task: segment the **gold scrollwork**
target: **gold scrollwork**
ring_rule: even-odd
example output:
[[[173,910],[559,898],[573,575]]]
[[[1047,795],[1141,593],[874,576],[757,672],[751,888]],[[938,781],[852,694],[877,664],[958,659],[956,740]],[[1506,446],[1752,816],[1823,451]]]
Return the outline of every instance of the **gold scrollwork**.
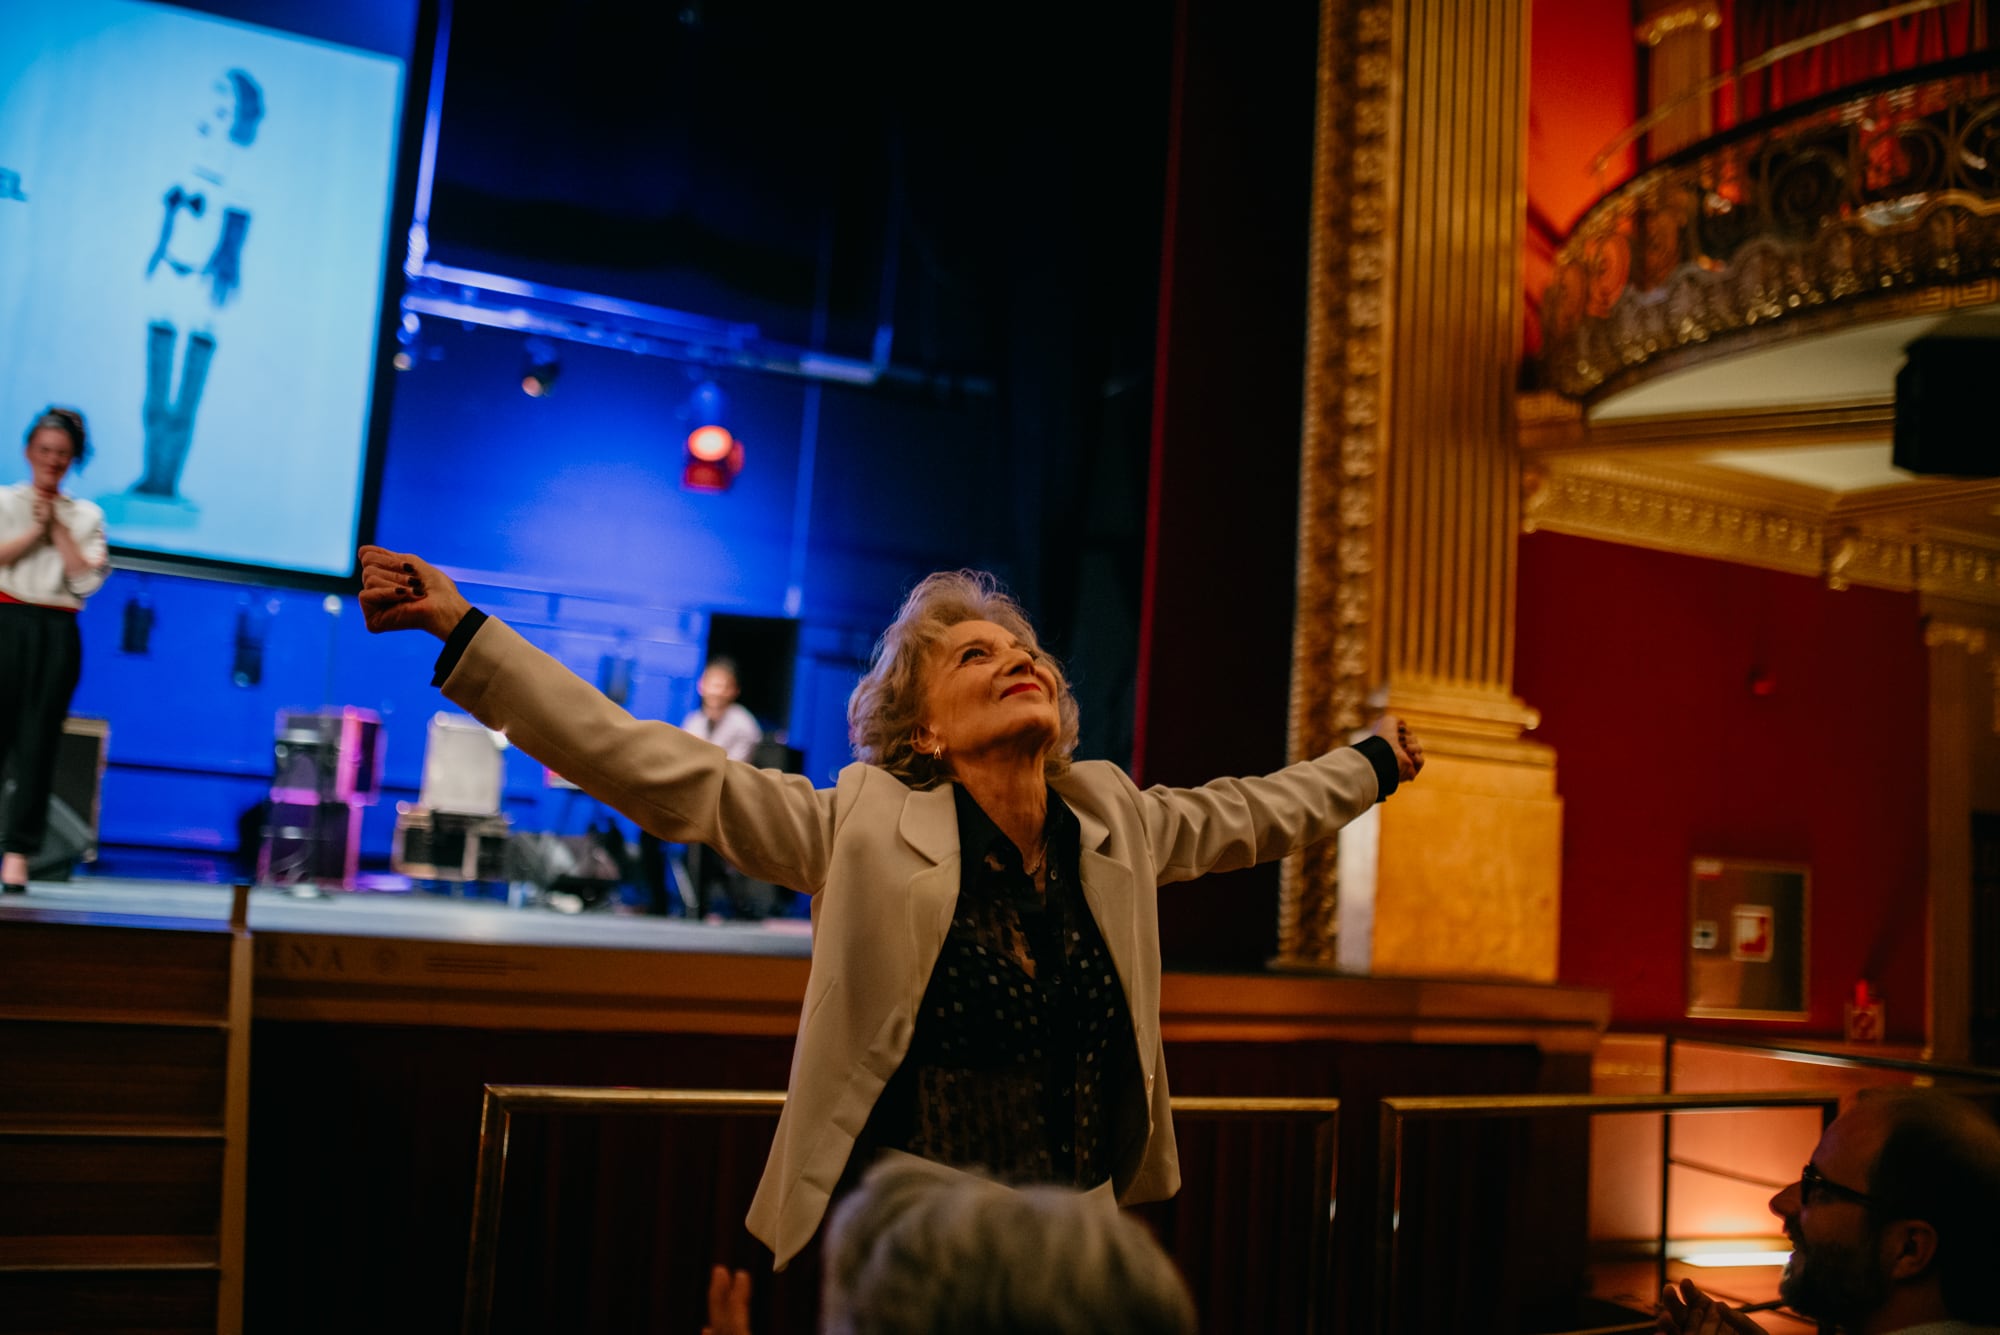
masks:
[[[1989,72],[1944,78],[1913,76],[1910,86],[1825,108],[1639,176],[1595,205],[1560,248],[1542,309],[1544,383],[1575,399],[1591,398],[1687,363],[1699,348],[1703,359],[1761,342],[1772,327],[1818,327],[1988,301],[2000,274],[2000,173],[1989,167],[1989,151],[2000,146],[2000,76]]]

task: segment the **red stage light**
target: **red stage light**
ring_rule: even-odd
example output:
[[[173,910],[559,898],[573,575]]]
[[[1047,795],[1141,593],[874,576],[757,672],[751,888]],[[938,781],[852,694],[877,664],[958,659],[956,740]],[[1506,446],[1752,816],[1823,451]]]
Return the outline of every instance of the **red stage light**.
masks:
[[[709,463],[721,463],[737,448],[737,443],[727,428],[716,425],[705,425],[697,428],[687,437],[687,451],[694,459]]]
[[[719,493],[728,489],[741,471],[744,463],[744,448],[742,443],[722,427],[704,427],[690,434],[682,479],[682,488],[693,491]],[[703,449],[713,449],[719,441],[722,448],[719,456],[711,457],[703,453]]]

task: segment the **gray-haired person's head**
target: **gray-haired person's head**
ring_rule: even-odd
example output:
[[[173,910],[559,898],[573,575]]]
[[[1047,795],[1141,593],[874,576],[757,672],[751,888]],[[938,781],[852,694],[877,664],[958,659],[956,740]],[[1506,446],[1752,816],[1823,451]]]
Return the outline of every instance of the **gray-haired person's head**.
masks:
[[[1197,1326],[1192,1302],[1171,1261],[1143,1225],[1122,1215],[1108,1199],[1057,1187],[1011,1188],[913,1159],[896,1159],[873,1166],[859,1189],[836,1209],[827,1235],[821,1328],[825,1335],[1023,1335],[1192,1335]]]
[[[1005,629],[1054,674],[1059,728],[1043,767],[1051,780],[1067,771],[1079,734],[1079,709],[1059,663],[1040,646],[1038,636],[1020,604],[987,572],[962,570],[934,573],[915,585],[876,645],[870,668],[852,693],[848,711],[850,738],[856,759],[883,768],[917,789],[929,788],[950,777],[948,766],[917,750],[914,735],[923,718],[925,667],[951,627],[967,621],[987,620]]]

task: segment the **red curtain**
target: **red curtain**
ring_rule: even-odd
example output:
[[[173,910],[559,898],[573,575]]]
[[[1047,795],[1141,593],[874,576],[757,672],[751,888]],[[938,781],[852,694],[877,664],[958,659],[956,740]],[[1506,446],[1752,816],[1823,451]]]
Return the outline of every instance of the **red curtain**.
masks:
[[[1958,0],[1952,3],[1870,28],[1782,60],[1740,81],[1740,96],[1726,88],[1719,94],[1718,123],[1751,118],[1866,79],[1986,48],[1991,44],[1995,0]],[[1723,0],[1721,68],[1734,68],[1782,44],[1889,7],[1891,0]]]

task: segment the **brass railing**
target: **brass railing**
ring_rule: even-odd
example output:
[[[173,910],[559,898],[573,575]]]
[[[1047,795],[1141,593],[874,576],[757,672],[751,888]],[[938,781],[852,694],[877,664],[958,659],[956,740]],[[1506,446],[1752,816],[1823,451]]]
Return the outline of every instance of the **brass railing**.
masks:
[[[1621,1113],[1706,1113],[1818,1107],[1824,1127],[1839,1112],[1840,1094],[1832,1091],[1799,1091],[1759,1094],[1555,1095],[1392,1097],[1382,1099],[1375,1228],[1375,1304],[1377,1330],[1387,1335],[1399,1333],[1399,1236],[1402,1230],[1404,1137],[1407,1127],[1416,1121],[1578,1118]],[[1659,1170],[1660,1218],[1654,1259],[1661,1288],[1667,1276],[1669,1181],[1672,1159],[1672,1118],[1666,1118]],[[1587,1335],[1607,1335],[1614,1331],[1646,1331],[1654,1328],[1650,1319],[1627,1326],[1593,1328]]]
[[[1541,303],[1543,377],[1551,389],[1580,400],[1601,396],[1647,375],[1797,332],[2000,300],[2000,53],[1985,51],[1876,80],[1706,139],[1637,176],[1595,203],[1558,250],[1553,277]]]
[[[1856,1051],[1851,1048],[1836,1050],[1782,1040],[1766,1040],[1742,1036],[1672,1033],[1664,1035],[1663,1080],[1668,1091],[1674,1088],[1674,1052],[1684,1045],[1726,1049],[1809,1066],[1898,1073],[1936,1084],[1944,1083],[1975,1092],[2000,1092],[2000,1069],[1917,1058],[1906,1058]]]
[[[464,1335],[487,1335],[491,1324],[509,1146],[515,1118],[525,1115],[688,1117],[776,1117],[784,1110],[785,1094],[773,1092],[486,1085],[483,1104],[463,1324]],[[1313,1261],[1306,1308],[1306,1330],[1324,1329],[1330,1309],[1333,1262],[1332,1221],[1336,1169],[1339,1099],[1325,1098],[1174,1097],[1170,1102],[1176,1121],[1231,1122],[1312,1118],[1314,1177],[1311,1218],[1303,1223]]]

